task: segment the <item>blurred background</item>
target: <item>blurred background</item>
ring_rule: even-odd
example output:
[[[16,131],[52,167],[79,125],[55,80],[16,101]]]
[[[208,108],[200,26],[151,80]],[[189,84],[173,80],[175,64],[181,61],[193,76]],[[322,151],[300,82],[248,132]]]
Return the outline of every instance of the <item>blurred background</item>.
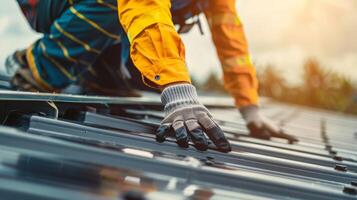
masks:
[[[260,81],[260,94],[281,101],[357,114],[356,96],[357,86],[357,0],[241,0],[237,0],[237,9],[244,24],[253,60],[257,68]],[[220,67],[205,19],[201,15],[205,35],[201,36],[196,26],[189,34],[183,35],[187,50],[187,61],[195,84],[203,91],[214,91],[224,94],[221,78],[221,72]],[[0,9],[0,62],[3,63],[6,56],[14,51],[28,46],[40,36],[31,30],[14,0],[3,0]]]

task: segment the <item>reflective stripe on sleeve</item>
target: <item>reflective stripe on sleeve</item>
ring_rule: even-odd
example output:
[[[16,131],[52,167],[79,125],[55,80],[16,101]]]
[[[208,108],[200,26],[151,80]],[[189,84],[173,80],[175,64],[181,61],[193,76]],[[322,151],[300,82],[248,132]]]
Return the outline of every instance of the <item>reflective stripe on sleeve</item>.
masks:
[[[225,59],[222,59],[222,65],[223,69],[225,68],[229,68],[243,66],[252,66],[252,63],[250,55],[245,55],[241,56],[238,56]]]
[[[211,27],[213,26],[225,24],[223,25],[240,25],[242,24],[241,21],[237,15],[230,13],[219,13],[221,14],[211,15],[213,16],[208,16],[208,22]]]
[[[31,45],[26,51],[26,58],[28,62],[29,66],[30,69],[34,78],[39,85],[49,91],[54,91],[54,88],[53,88],[41,77],[36,65],[35,59],[32,50],[33,52],[34,45]]]

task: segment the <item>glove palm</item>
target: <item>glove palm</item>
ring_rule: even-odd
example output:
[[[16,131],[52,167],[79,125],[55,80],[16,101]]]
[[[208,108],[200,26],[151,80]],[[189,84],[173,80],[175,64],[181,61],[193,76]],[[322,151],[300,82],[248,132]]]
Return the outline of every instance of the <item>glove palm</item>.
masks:
[[[203,105],[199,103],[194,86],[187,84],[181,84],[168,87],[162,93],[161,98],[162,102],[165,106],[164,110],[166,115],[159,128],[157,131],[157,141],[162,143],[172,130],[175,134],[178,145],[181,147],[187,148],[191,139],[195,146],[198,150],[207,150],[208,146],[208,142],[205,133],[211,141],[215,144],[220,151],[229,152],[231,148],[229,143],[225,137],[223,132],[214,120],[208,110]]]

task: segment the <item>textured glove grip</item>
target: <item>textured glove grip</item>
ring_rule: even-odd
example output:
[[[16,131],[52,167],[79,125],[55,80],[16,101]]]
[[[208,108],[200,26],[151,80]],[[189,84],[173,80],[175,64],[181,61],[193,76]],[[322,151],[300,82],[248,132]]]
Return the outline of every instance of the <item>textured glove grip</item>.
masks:
[[[200,105],[195,87],[193,85],[189,84],[176,84],[178,85],[173,85],[166,88],[162,91],[161,97],[161,101],[164,106],[165,114],[168,114],[172,112],[172,111],[181,107],[192,105]]]

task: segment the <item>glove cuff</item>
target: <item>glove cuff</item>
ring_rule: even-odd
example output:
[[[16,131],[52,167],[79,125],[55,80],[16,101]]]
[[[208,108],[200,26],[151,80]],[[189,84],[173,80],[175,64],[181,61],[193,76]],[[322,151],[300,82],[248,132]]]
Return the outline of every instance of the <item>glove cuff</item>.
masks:
[[[259,113],[259,107],[256,105],[248,105],[250,106],[246,106],[239,108],[239,110],[243,118],[247,123],[248,125],[251,122],[255,121],[255,119],[260,118]]]
[[[170,113],[177,108],[189,105],[196,105],[200,104],[198,100],[196,89],[193,85],[189,84],[176,84],[178,85],[173,85],[166,88],[162,91],[161,96],[161,101],[164,106],[164,110],[166,114]]]

